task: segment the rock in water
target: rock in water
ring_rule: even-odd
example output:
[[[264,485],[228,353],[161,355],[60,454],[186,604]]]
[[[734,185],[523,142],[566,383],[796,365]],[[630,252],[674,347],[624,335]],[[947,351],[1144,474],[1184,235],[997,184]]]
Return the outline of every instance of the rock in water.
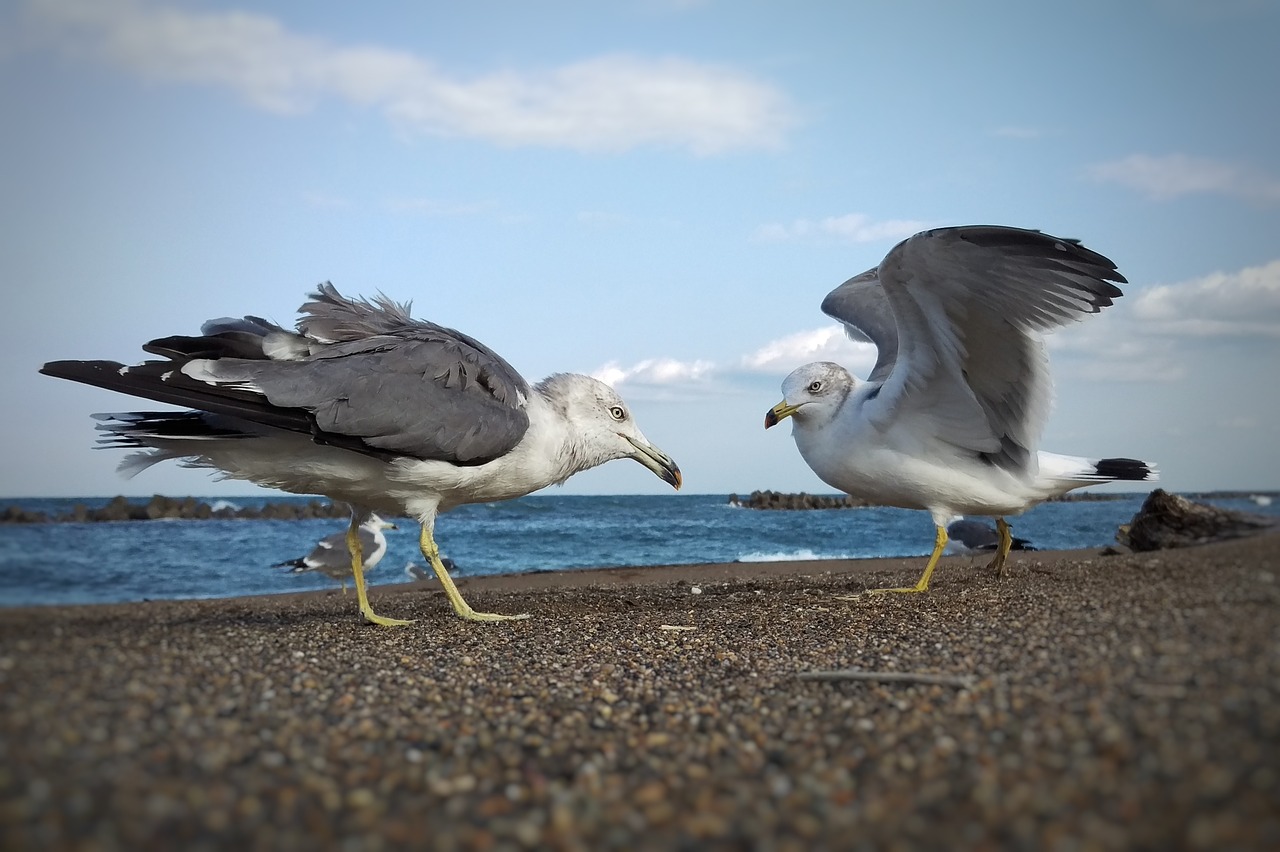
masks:
[[[1261,516],[1219,508],[1189,500],[1157,488],[1150,493],[1126,530],[1122,528],[1118,538],[1135,551],[1147,551],[1182,547],[1254,534],[1274,526],[1274,520]]]

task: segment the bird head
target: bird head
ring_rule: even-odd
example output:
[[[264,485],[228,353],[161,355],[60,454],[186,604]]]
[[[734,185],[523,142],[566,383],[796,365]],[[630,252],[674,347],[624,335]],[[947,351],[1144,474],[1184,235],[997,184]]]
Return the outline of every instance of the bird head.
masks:
[[[540,387],[548,398],[556,402],[574,434],[571,451],[579,457],[576,469],[583,470],[614,459],[630,458],[644,466],[665,482],[678,489],[682,486],[682,475],[674,460],[644,437],[625,402],[613,388],[591,377],[574,374],[559,374],[544,381]]]
[[[853,388],[855,379],[842,367],[832,362],[814,362],[798,368],[786,377],[782,383],[783,399],[765,414],[765,429],[769,428],[790,417],[794,417],[797,423],[810,422],[821,422],[833,416]]]

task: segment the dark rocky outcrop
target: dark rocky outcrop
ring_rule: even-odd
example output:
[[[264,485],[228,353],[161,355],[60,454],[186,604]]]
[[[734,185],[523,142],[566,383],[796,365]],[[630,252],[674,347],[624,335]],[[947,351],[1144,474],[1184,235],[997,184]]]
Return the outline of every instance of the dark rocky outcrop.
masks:
[[[1150,493],[1139,511],[1126,528],[1122,527],[1117,536],[1118,540],[1135,551],[1148,551],[1183,547],[1255,534],[1275,526],[1274,519],[1252,514],[1224,509],[1196,502],[1157,488]]]
[[[735,494],[730,494],[729,503],[732,505],[761,510],[797,510],[851,508],[865,507],[871,504],[864,500],[847,495],[812,495],[805,493],[784,493],[767,490],[752,492],[747,498],[740,498]]]
[[[343,504],[324,501],[266,503],[259,507],[241,507],[221,506],[216,508],[193,497],[177,498],[156,495],[144,503],[135,503],[122,496],[116,496],[101,508],[89,508],[82,504],[76,504],[70,511],[53,516],[43,511],[24,509],[18,506],[9,506],[0,513],[0,523],[103,522],[167,519],[197,520],[218,519],[285,520],[349,518],[349,509]]]

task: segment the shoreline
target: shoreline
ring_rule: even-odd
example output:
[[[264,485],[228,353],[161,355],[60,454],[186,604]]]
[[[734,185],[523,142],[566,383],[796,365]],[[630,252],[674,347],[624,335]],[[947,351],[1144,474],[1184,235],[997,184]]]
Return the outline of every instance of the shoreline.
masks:
[[[536,570],[514,573],[476,575],[454,572],[450,575],[466,598],[469,591],[504,593],[659,585],[673,583],[721,583],[739,580],[779,579],[793,577],[853,576],[895,572],[913,583],[923,569],[927,555],[895,557],[872,557],[683,563],[635,566],[625,565]],[[0,607],[0,622],[6,613],[60,609],[149,606],[158,604],[211,603],[245,601],[278,601],[286,603],[318,597],[343,596],[339,587],[209,598],[155,598],[135,601],[40,604]],[[1046,566],[1071,561],[1114,558],[1102,547],[1062,550],[1010,551],[1010,565],[1017,565],[1016,559],[1034,554],[1036,562]],[[445,600],[437,579],[406,580],[367,586],[369,600],[415,591],[438,594]],[[942,556],[937,569],[940,573],[952,565],[973,567],[987,564],[988,554]],[[352,613],[357,613],[354,591],[349,591]],[[444,612],[450,612],[446,601]]]
[[[614,568],[457,578],[476,609],[534,615],[527,621],[475,625],[455,618],[434,581],[375,586],[370,595],[379,614],[418,619],[406,629],[361,624],[352,594],[322,591],[223,599],[7,608],[0,615],[0,846],[11,849],[228,847],[495,848],[816,848],[853,845],[1263,849],[1280,843],[1280,654],[1280,534],[1265,535],[1180,550],[1101,556],[1097,550],[1013,553],[1003,580],[988,576],[984,557],[945,557],[925,595],[855,596],[867,586],[911,584],[923,569],[923,557]],[[806,681],[801,675],[847,669],[908,677],[907,683]]]

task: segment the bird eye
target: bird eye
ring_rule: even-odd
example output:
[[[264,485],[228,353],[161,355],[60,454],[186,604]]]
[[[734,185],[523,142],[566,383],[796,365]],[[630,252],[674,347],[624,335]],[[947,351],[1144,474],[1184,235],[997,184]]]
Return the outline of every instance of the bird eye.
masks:
[[[822,382],[819,380],[813,380],[808,386],[808,391],[812,393],[816,393],[822,389]]]
[[[620,422],[626,419],[626,411],[622,406],[616,405],[609,408],[609,413],[613,419]]]

